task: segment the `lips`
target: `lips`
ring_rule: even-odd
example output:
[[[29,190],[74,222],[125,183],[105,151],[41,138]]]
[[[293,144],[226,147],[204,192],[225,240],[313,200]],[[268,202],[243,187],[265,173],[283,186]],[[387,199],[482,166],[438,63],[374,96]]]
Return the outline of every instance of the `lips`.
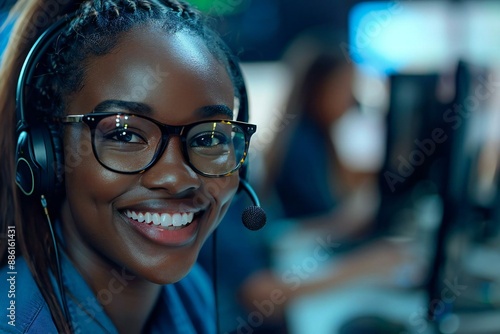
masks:
[[[195,240],[203,219],[205,210],[199,209],[193,209],[187,212],[165,212],[158,208],[153,210],[144,208],[133,208],[123,209],[121,212],[122,217],[126,219],[134,230],[147,239],[158,244],[172,246],[183,246],[189,244]]]
[[[168,213],[146,212],[139,212],[128,210],[127,209],[124,213],[127,217],[136,221],[140,223],[165,227],[181,227],[185,226],[189,224],[193,221],[194,216],[194,212],[178,213]]]

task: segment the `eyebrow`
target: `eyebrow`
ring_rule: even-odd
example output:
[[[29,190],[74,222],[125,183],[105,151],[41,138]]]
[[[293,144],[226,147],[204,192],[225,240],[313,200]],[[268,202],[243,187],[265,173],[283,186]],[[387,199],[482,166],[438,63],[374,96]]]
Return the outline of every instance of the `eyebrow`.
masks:
[[[133,113],[137,113],[151,116],[153,113],[153,109],[147,104],[139,102],[133,102],[118,100],[105,100],[97,105],[92,112],[107,112],[118,109],[122,111],[126,110]],[[216,116],[226,116],[232,118],[234,115],[232,110],[228,106],[224,105],[208,105],[195,110],[196,114],[203,118],[208,118]]]
[[[233,118],[233,112],[228,106],[224,105],[208,105],[210,106],[205,106],[198,109],[196,111],[201,117],[206,118],[217,116],[221,116],[219,115],[226,116],[232,118]]]
[[[133,102],[118,100],[106,100],[98,104],[95,108],[93,112],[108,112],[114,109],[120,109],[121,111],[126,110],[134,113],[138,113],[147,115],[151,115],[153,112],[152,108],[148,105],[144,103],[137,102]]]

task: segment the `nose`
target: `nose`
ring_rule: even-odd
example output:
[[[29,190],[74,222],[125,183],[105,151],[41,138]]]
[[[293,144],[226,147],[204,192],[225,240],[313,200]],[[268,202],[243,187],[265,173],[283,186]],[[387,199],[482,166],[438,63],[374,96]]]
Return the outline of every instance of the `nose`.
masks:
[[[181,141],[179,137],[171,137],[162,155],[153,166],[143,173],[141,180],[142,185],[150,189],[162,189],[173,195],[180,194],[198,189],[201,185],[201,180],[199,176],[188,164],[182,152]]]

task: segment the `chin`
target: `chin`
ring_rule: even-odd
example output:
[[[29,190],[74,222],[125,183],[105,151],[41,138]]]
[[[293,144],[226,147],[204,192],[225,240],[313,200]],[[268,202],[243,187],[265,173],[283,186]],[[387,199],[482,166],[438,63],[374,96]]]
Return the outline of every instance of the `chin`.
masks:
[[[138,276],[142,277],[146,280],[156,284],[164,285],[178,282],[188,274],[196,262],[198,253],[188,256],[185,252],[180,257],[175,259],[170,256],[161,263],[144,268],[138,272]]]

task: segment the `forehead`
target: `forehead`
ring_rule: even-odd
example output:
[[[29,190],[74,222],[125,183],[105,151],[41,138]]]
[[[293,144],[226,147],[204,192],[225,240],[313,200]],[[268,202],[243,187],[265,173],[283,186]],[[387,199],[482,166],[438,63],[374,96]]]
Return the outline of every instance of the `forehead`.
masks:
[[[202,38],[186,30],[169,33],[156,27],[142,26],[122,34],[115,48],[105,55],[91,58],[87,62],[82,89],[70,99],[68,113],[90,113],[93,107],[105,100],[119,100],[144,103],[150,106],[155,116],[161,121],[172,124],[186,122],[190,112],[208,105],[226,105],[232,109],[234,98],[233,84],[225,68],[213,55]]]

